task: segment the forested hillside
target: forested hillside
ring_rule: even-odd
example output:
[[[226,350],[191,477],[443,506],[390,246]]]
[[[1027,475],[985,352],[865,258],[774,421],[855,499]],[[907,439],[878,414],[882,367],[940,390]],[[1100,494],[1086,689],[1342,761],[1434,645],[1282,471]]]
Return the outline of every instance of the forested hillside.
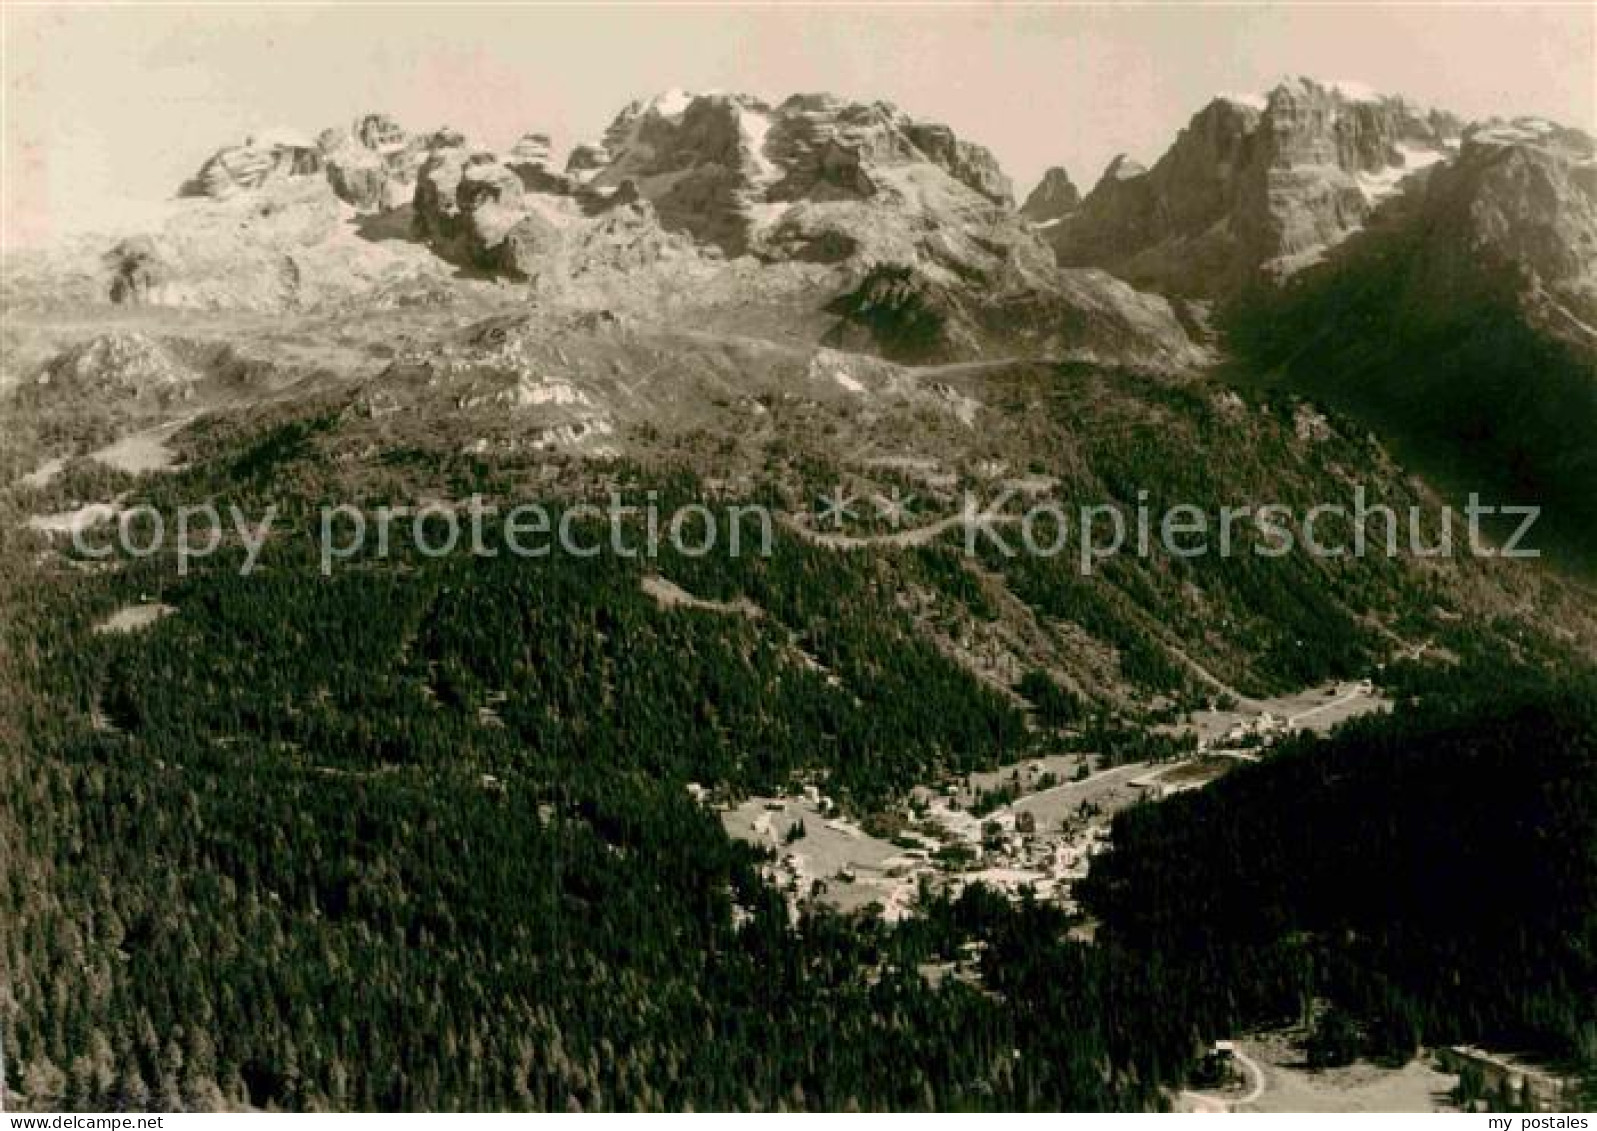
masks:
[[[1558,686],[1502,687],[1494,694],[1414,709],[1390,720],[1352,722],[1332,739],[1300,743],[1205,790],[1122,814],[1115,824],[1112,852],[1097,862],[1083,896],[1119,940],[1151,952],[1190,957],[1287,948],[1299,953],[1305,977],[1299,1009],[1309,1014],[1309,987],[1350,1011],[1362,1027],[1365,1052],[1405,1060],[1418,1046],[1483,1041],[1495,1047],[1530,1049],[1590,1066],[1597,1055],[1597,916],[1597,688],[1589,677]],[[1470,695],[1465,680],[1432,688],[1438,696]]]
[[[787,904],[688,789],[701,782],[739,793],[813,779],[862,812],[924,782],[1069,740],[1053,713],[1038,722],[935,646],[892,594],[922,587],[991,617],[981,586],[948,548],[838,552],[784,533],[772,558],[665,560],[656,567],[705,598],[752,600],[760,618],[657,605],[636,562],[405,557],[318,576],[309,531],[319,428],[296,425],[225,447],[226,457],[143,487],[164,505],[224,489],[245,500],[269,481],[305,490],[256,574],[241,578],[236,548],[182,580],[159,558],[85,575],[83,567],[7,570],[4,622],[7,1034],[10,1085],[33,1106],[103,1107],[1145,1107],[1162,1105],[1208,1037],[1290,1015],[1324,992],[1374,1016],[1392,1008],[1409,1038],[1524,1033],[1572,1046],[1587,1020],[1567,1012],[1589,968],[1554,929],[1559,908],[1590,906],[1589,714],[1550,704],[1429,733],[1422,723],[1384,724],[1288,755],[1191,799],[1136,812],[1115,829],[1123,843],[1093,880],[1107,928],[1094,946],[1070,941],[1059,911],[969,893],[899,927],[821,912],[790,922]],[[996,561],[1027,601],[1113,641],[1130,599],[1160,600],[1128,570],[1089,585],[1058,569]],[[1510,947],[1559,982],[1501,981],[1462,1011],[1438,996]],[[1429,885],[1449,828],[1478,833],[1464,889]],[[93,631],[119,605],[156,596],[178,612],[129,636]],[[919,973],[976,940],[987,943],[979,987]],[[1378,932],[1380,910],[1408,904],[1429,891],[1414,931]],[[1436,930],[1483,922],[1494,931],[1455,955]],[[1344,950],[1311,941],[1335,927],[1369,940]],[[10,532],[4,553],[20,564],[38,542]],[[1297,876],[1362,881],[1349,889],[1296,885]],[[1133,679],[1186,678],[1158,665]]]

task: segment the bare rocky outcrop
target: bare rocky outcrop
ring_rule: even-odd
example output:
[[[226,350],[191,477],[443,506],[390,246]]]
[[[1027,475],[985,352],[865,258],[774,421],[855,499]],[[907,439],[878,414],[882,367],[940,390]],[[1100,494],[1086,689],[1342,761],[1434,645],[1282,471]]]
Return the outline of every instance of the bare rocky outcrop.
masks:
[[[1171,304],[1164,298],[1139,292],[1101,271],[1062,271],[1043,287],[1022,276],[996,279],[981,291],[949,284],[925,272],[891,263],[874,267],[857,287],[835,299],[832,308],[843,317],[828,344],[857,349],[874,345],[886,358],[918,365],[1005,354],[1123,365],[1156,370],[1181,370],[1203,363],[1206,355],[1190,338]]]
[[[362,211],[383,211],[409,204],[417,174],[438,135],[410,134],[390,115],[369,112],[348,124],[325,129],[313,139],[286,127],[261,132],[240,145],[218,150],[180,189],[180,195],[226,200],[242,192],[258,191],[287,179],[323,176],[340,199]]]
[[[487,151],[472,149],[461,136],[449,133],[430,152],[418,176],[413,204],[413,230],[440,254],[482,271],[526,279],[534,273],[536,260],[553,255],[559,243],[559,227],[528,204],[527,196],[538,191],[527,183],[564,189],[569,185],[563,177],[552,183],[528,175],[533,148],[526,137],[510,155],[511,161],[502,163]],[[536,167],[547,169],[547,142]]]
[[[182,396],[182,391],[198,379],[198,373],[175,354],[169,345],[140,332],[111,332],[99,335],[65,350],[40,370],[34,381],[34,385],[64,388],[96,395],[172,398]]]
[[[528,191],[567,195],[575,191],[578,182],[556,168],[553,161],[549,135],[541,133],[527,133],[522,136],[504,156],[504,165],[517,175]]]
[[[583,143],[573,147],[568,156],[565,168],[565,174],[580,183],[584,183],[608,165],[609,157],[602,145]]]
[[[1013,190],[1011,181],[1002,171],[995,157],[984,147],[957,137],[948,126],[938,123],[910,122],[905,128],[910,139],[921,152],[955,178],[994,203],[1005,206],[1013,206]]]
[[[771,193],[771,199],[821,199],[834,194],[862,197],[875,193],[869,168],[929,162],[990,202],[1004,206],[1012,205],[1012,187],[989,150],[957,137],[946,125],[917,121],[887,102],[851,103],[822,93],[792,96],[776,108],[769,153],[784,175]]]
[[[718,325],[728,303],[745,310],[756,304],[774,324],[799,322],[817,339],[826,333],[884,354],[955,359],[999,351],[1048,356],[1092,356],[1169,368],[1203,360],[1165,300],[1139,295],[1102,272],[1062,272],[1031,220],[1016,213],[1010,182],[991,153],[940,123],[923,121],[886,102],[856,102],[824,94],[798,94],[774,104],[745,94],[668,92],[630,104],[610,123],[599,145],[577,146],[559,169],[548,135],[530,130],[500,154],[480,148],[454,130],[413,135],[388,116],[372,114],[322,134],[313,149],[316,177],[301,178],[321,199],[255,201],[274,212],[270,226],[250,229],[337,244],[340,231],[334,200],[367,215],[355,224],[356,234],[385,247],[411,239],[451,265],[458,278],[497,276],[528,283],[540,298],[662,312],[693,306]],[[303,245],[281,248],[272,234],[274,291],[296,305],[319,294]],[[911,303],[937,320],[931,345],[916,345],[883,313],[905,286]],[[155,286],[156,264],[127,256],[120,295],[189,294]],[[1051,192],[1073,200],[1075,189],[1055,178]],[[385,223],[379,214],[408,206],[408,214]],[[889,287],[883,270],[904,273]]]
[[[453,241],[462,234],[462,210],[458,194],[468,164],[474,157],[481,162],[492,162],[491,155],[484,153],[473,154],[462,137],[447,133],[431,148],[418,172],[413,199],[413,224],[416,234],[423,239],[440,242]]]
[[[1540,119],[1486,122],[1466,130],[1458,159],[1435,174],[1425,196],[1427,275],[1439,288],[1450,278],[1495,267],[1507,269],[1517,283],[1529,315],[1548,332],[1597,355],[1597,144],[1590,135]]]
[[[765,166],[763,136],[769,110],[756,99],[731,95],[690,96],[676,91],[642,102],[633,102],[612,123],[605,133],[605,146],[611,161],[588,182],[595,189],[618,189],[631,181],[639,196],[650,201],[663,224],[735,255],[745,250],[748,225],[747,207],[758,195]]]
[[[414,183],[428,147],[428,138],[410,135],[389,115],[372,113],[355,120],[349,127],[325,130],[317,139],[324,155],[328,180],[339,198],[363,211],[384,211],[408,204],[414,192]]]
[[[522,214],[496,239],[490,234],[483,234],[486,265],[513,277],[525,279],[534,278],[556,260],[563,243],[562,228],[536,211]]]
[[[81,300],[195,309],[286,310],[402,292],[414,287],[433,288],[449,269],[425,248],[407,238],[363,239],[346,203],[338,197],[328,179],[320,176],[292,176],[269,181],[256,189],[235,192],[222,199],[204,197],[177,202],[162,224],[140,234],[90,242],[92,270],[85,271],[62,260],[59,266],[84,275]]]
[[[258,189],[272,182],[293,177],[316,176],[322,169],[322,152],[315,142],[293,130],[280,128],[253,135],[241,145],[226,147],[215,152],[180,190],[180,195],[226,199],[242,191]]]

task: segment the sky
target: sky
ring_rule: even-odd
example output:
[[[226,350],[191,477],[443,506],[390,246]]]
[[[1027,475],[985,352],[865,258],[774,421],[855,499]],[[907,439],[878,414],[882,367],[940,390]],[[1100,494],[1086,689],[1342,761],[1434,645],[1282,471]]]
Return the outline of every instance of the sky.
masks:
[[[311,134],[370,110],[387,110],[412,130],[450,124],[495,149],[530,131],[549,132],[560,150],[595,136],[628,101],[666,89],[745,91],[774,100],[802,90],[889,101],[992,149],[1023,195],[1049,165],[1063,165],[1084,192],[1119,151],[1151,164],[1190,116],[1215,93],[1264,91],[1288,74],[1356,81],[1466,116],[1536,114],[1597,132],[1597,4],[1472,6],[1259,4],[1230,6],[861,5],[798,10],[795,6],[212,5],[26,6],[0,0],[3,29],[3,236],[13,246],[89,225],[103,213],[167,199],[212,151],[268,126],[289,126]]]

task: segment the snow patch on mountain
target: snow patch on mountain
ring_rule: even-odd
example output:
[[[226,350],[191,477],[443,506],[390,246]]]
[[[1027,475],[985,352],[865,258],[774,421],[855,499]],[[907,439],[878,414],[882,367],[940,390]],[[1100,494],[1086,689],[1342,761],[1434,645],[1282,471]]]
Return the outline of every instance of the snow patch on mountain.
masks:
[[[684,113],[695,97],[693,93],[677,88],[672,88],[654,96],[646,102],[647,107],[654,110],[662,116],[673,119],[678,118]]]
[[[1385,96],[1367,84],[1354,80],[1331,80],[1327,85],[1345,99],[1352,102],[1381,102]]]
[[[1395,147],[1403,163],[1390,165],[1376,172],[1360,172],[1355,178],[1367,201],[1373,204],[1383,201],[1396,193],[1405,179],[1446,159],[1448,155],[1445,151],[1402,144]]]
[[[781,172],[766,154],[765,149],[772,122],[770,115],[740,105],[738,112],[738,124],[741,137],[755,164],[757,182],[770,183],[780,179]]]

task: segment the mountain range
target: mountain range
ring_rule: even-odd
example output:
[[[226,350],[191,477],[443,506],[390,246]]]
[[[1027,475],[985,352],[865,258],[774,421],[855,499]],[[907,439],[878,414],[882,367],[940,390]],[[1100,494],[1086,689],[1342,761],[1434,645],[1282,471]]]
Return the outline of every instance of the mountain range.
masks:
[[[1590,903],[1592,665],[1597,656],[1597,151],[1586,133],[1535,118],[1470,122],[1350,83],[1291,78],[1264,94],[1215,97],[1149,166],[1116,156],[1084,195],[1062,167],[1022,196],[981,144],[885,102],[672,91],[626,105],[599,138],[560,149],[535,121],[503,152],[377,112],[316,132],[272,128],[217,150],[174,189],[164,223],[6,253],[0,285],[0,791],[0,945],[8,1096],[39,1109],[1249,1107],[1213,1041],[1283,1032],[1316,1064],[1370,1057],[1357,1073],[1478,1104],[1478,1082],[1409,1065],[1419,1048],[1513,1047],[1597,1074]],[[1026,508],[1290,508],[1365,500],[1418,520],[1422,542],[1469,493],[1541,506],[1536,562],[1479,553],[1332,555],[1237,553],[1006,554]],[[615,499],[757,507],[772,516],[768,554],[510,558],[405,547],[318,570],[318,519],[332,507],[456,514],[474,501],[547,503],[564,518]],[[256,549],[234,528],[196,561],[157,549],[98,557],[73,541],[176,528],[204,504],[276,516],[277,536]],[[993,500],[997,538],[961,542],[973,499]],[[1300,1068],[1284,1056],[1255,1082],[1273,1087]]]
[[[183,203],[164,229],[7,270],[7,300],[22,307],[62,299],[177,308],[310,311],[333,304],[450,303],[497,280],[524,286],[536,303],[866,353],[909,364],[1006,358],[1094,360],[1189,372],[1225,359],[1362,416],[1440,478],[1546,503],[1562,541],[1589,552],[1597,381],[1597,168],[1589,135],[1539,119],[1473,123],[1353,84],[1295,78],[1263,94],[1218,96],[1198,112],[1151,167],[1117,156],[1083,198],[1064,169],[1052,169],[1018,210],[1010,182],[988,149],[890,105],[799,94],[773,105],[745,95],[670,92],[624,107],[597,142],[572,146],[562,163],[538,131],[496,155],[448,128],[413,133],[381,113],[312,136],[278,128],[217,151],[180,190]]]

